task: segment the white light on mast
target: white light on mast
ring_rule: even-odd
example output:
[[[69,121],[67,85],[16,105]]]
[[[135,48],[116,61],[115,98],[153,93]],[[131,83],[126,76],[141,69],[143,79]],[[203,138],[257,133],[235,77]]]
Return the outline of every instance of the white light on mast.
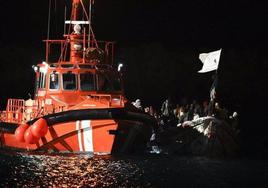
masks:
[[[74,30],[75,34],[79,34],[77,35],[81,34],[81,26],[78,24],[77,24],[74,26]]]
[[[36,73],[38,70],[38,66],[32,65],[32,67]]]
[[[44,61],[41,63],[45,66],[40,67],[40,72],[46,73],[48,69],[49,65]]]

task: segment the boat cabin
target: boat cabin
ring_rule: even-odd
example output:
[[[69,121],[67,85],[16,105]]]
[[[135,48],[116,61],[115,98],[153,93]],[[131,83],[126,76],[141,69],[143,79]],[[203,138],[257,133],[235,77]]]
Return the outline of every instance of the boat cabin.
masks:
[[[70,64],[52,64],[50,65],[44,62],[34,67],[36,74],[36,90],[35,97],[43,97],[49,95],[61,94],[66,93],[70,93],[82,95],[87,95],[100,93],[104,93],[123,94],[121,79],[119,73],[117,72],[111,67],[107,65],[97,65],[93,66],[89,64],[76,64],[78,65]]]

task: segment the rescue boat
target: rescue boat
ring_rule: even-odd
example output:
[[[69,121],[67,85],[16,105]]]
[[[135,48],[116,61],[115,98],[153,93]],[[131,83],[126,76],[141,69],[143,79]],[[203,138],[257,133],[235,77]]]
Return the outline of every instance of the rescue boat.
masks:
[[[73,153],[80,152],[92,152],[96,154],[106,154],[138,151],[145,148],[154,127],[156,123],[153,117],[137,109],[129,103],[124,94],[121,74],[114,65],[114,42],[106,41],[97,41],[93,32],[91,25],[91,8],[93,4],[91,0],[84,2],[81,0],[72,0],[72,7],[70,19],[65,21],[65,27],[68,32],[64,33],[62,40],[52,40],[48,38],[44,40],[46,47],[46,60],[33,67],[35,74],[35,91],[33,99],[8,99],[6,110],[0,112],[0,148],[20,150],[35,151],[69,152]]]

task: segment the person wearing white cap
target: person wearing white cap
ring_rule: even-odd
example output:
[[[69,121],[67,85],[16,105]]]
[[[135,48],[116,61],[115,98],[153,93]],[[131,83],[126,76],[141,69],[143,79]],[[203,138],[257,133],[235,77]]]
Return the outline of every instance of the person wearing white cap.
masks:
[[[143,110],[141,103],[141,100],[140,99],[136,99],[136,100],[133,104],[135,107],[141,110]]]

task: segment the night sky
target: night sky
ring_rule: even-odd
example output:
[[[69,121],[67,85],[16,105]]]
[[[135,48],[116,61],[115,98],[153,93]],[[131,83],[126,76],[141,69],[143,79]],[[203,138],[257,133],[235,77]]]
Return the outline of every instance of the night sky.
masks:
[[[158,107],[167,96],[171,96],[174,103],[180,103],[183,98],[187,98],[190,103],[194,98],[200,102],[209,98],[209,89],[212,82],[212,73],[198,74],[197,71],[201,69],[202,64],[198,58],[200,53],[213,51],[222,48],[222,54],[219,67],[218,99],[227,109],[239,111],[243,123],[247,124],[244,129],[248,132],[252,131],[252,126],[261,128],[265,128],[264,120],[267,116],[266,102],[267,98],[266,86],[268,65],[267,58],[268,31],[267,26],[268,11],[266,5],[247,0],[226,0],[222,1],[210,0],[197,0],[193,1],[185,0],[177,1],[173,0],[95,0],[93,20],[93,27],[97,39],[117,41],[116,58],[115,64],[120,62],[125,65],[124,79],[126,96],[131,100],[138,98],[142,99],[144,105],[151,105]],[[48,0],[30,0],[26,1],[0,1],[1,26],[0,35],[0,79],[1,95],[0,106],[3,110],[7,98],[28,98],[28,94],[33,92],[34,75],[31,66],[44,60],[44,45],[41,40],[46,39],[47,31]],[[63,31],[64,4],[70,7],[70,2],[66,0],[52,0],[53,4],[52,9],[51,38],[60,37]],[[254,128],[256,142],[263,142],[265,134],[259,132]]]

